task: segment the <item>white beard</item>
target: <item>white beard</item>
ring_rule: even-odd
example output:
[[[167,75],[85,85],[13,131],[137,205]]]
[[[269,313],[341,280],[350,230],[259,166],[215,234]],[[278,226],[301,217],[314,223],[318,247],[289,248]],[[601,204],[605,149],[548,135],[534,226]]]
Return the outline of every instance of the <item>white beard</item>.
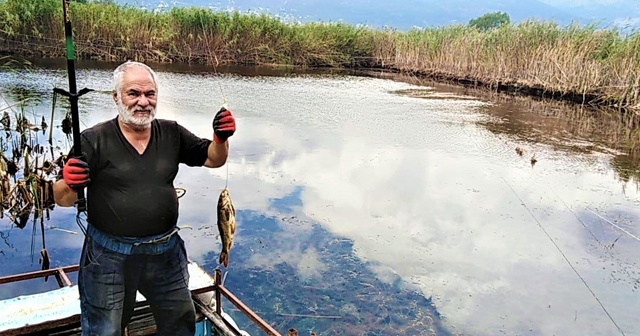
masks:
[[[119,115],[123,123],[137,127],[145,128],[149,128],[152,122],[155,118],[156,112],[156,108],[149,106],[147,108],[143,108],[139,106],[128,108],[123,104],[121,99],[118,99],[117,105]],[[149,112],[149,115],[140,116],[136,116],[135,113],[137,111],[145,111]]]

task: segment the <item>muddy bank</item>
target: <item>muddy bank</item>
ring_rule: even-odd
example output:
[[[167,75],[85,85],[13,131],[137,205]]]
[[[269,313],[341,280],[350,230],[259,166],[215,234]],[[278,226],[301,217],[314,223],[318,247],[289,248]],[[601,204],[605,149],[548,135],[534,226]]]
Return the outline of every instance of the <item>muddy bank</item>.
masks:
[[[614,109],[618,109],[622,111],[627,111],[627,109],[617,106],[617,102],[602,95],[594,93],[566,92],[562,92],[539,86],[530,86],[514,82],[500,81],[487,81],[479,79],[438,72],[431,72],[407,70],[403,70],[391,67],[385,67],[377,66],[376,68],[391,70],[399,74],[403,74],[431,80],[439,83],[460,85],[465,87],[482,89],[490,92],[529,97],[569,102],[574,104]]]

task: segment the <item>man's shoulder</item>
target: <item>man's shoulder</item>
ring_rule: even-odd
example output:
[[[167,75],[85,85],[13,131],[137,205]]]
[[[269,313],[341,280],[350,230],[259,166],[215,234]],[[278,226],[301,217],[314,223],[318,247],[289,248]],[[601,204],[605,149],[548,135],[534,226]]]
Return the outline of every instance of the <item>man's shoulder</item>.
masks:
[[[156,123],[157,126],[160,130],[174,132],[180,133],[187,129],[175,120],[167,119],[156,118],[153,122]]]
[[[158,118],[157,118],[153,120],[158,123],[159,126],[164,127],[172,127],[179,126],[178,122],[174,120]]]
[[[87,128],[80,133],[85,136],[94,136],[100,134],[113,128],[113,126],[116,122],[116,118],[111,118],[113,119],[106,120],[98,123],[88,128]]]

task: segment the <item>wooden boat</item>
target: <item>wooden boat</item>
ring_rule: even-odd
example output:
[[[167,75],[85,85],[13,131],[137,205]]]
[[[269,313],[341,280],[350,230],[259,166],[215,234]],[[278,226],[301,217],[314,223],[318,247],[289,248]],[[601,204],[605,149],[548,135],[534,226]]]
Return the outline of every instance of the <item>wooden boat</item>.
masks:
[[[41,278],[55,277],[59,288],[47,292],[24,295],[0,301],[0,336],[29,335],[80,335],[80,306],[77,286],[71,282],[67,274],[78,270],[78,265],[70,266],[8,276],[0,277],[0,285]],[[217,335],[250,336],[247,332],[239,328],[235,321],[223,311],[221,297],[225,297],[268,335],[281,335],[224,287],[221,281],[221,272],[218,268],[214,278],[202,269],[198,264],[190,260],[189,265],[190,278],[189,283],[197,313],[195,336],[204,336]],[[138,293],[134,316],[127,329],[127,336],[155,335],[155,322],[144,296]]]

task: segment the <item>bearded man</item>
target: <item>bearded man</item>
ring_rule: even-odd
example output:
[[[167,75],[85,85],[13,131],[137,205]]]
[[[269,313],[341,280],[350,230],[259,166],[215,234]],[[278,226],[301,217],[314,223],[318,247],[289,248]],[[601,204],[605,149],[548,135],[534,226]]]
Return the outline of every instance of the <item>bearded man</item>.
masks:
[[[192,336],[195,332],[195,311],[188,285],[189,279],[186,249],[177,229],[178,199],[173,183],[180,164],[216,168],[225,164],[228,154],[228,138],[236,132],[235,119],[230,110],[222,108],[213,118],[213,140],[198,137],[174,121],[155,118],[158,95],[157,77],[153,70],[143,63],[128,61],[115,68],[113,97],[119,113],[116,117],[84,130],[81,134],[82,157],[72,157],[73,149],[54,187],[55,204],[65,207],[73,206],[77,200],[77,191],[85,187],[87,191],[87,231],[81,255],[78,283],[80,297],[82,335],[122,335],[133,314],[138,290],[148,300],[157,326],[157,335]]]

